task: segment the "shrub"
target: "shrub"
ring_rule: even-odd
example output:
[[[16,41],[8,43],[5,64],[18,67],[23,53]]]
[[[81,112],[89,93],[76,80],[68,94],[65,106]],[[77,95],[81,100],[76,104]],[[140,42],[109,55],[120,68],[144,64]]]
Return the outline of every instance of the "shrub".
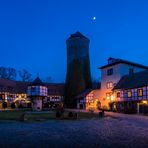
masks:
[[[11,108],[16,108],[14,101],[11,105]]]
[[[20,116],[20,121],[27,121],[28,119],[27,115],[28,114],[24,113]]]
[[[60,111],[57,111],[56,114],[56,118],[61,118],[62,114]]]
[[[48,102],[44,103],[44,108],[49,108],[50,104],[51,103]]]
[[[23,108],[23,106],[24,105],[20,104],[19,103],[18,108]]]
[[[69,112],[68,115],[69,118],[73,118],[74,116],[73,112]]]
[[[74,113],[74,118],[77,119],[78,119],[78,113]]]
[[[3,102],[2,105],[3,108],[7,108],[7,102]]]
[[[104,111],[103,109],[100,113],[99,111],[99,117],[104,117]]]
[[[32,103],[30,102],[28,103],[27,104],[27,108],[32,108]]]

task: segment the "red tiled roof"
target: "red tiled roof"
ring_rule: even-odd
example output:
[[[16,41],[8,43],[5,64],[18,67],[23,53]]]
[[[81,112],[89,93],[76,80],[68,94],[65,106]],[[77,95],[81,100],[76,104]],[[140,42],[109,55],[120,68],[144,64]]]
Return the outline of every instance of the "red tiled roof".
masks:
[[[33,84],[30,82],[23,82],[11,80],[0,78],[0,92],[18,93],[27,93],[27,86]],[[64,95],[64,89],[65,85],[62,83],[46,83],[45,85],[47,86],[48,90],[48,94],[51,95]]]
[[[113,90],[118,89],[125,89],[136,88],[146,86],[148,86],[148,70],[144,71],[143,71],[135,73],[129,75],[123,76],[117,84],[113,89]]]
[[[47,83],[46,85],[48,89],[48,95],[64,95],[64,92],[65,84],[61,83]]]
[[[16,90],[17,88],[17,93],[27,93],[27,86],[30,85],[30,82],[24,82],[16,81],[17,86],[16,84],[17,87]]]
[[[15,93],[17,92],[16,87],[16,81],[6,79],[2,78],[0,78],[0,92],[4,92]]]

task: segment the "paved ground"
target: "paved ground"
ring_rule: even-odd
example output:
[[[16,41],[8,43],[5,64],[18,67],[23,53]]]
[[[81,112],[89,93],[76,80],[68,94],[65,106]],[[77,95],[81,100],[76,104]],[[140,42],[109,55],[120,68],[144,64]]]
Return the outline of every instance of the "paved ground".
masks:
[[[0,148],[7,147],[15,148],[19,147],[27,148],[31,147],[32,148],[52,147],[77,148],[106,148],[111,148],[109,147],[116,148],[148,148],[148,116],[128,115],[121,114],[115,113],[106,113],[107,117],[100,119],[83,120],[69,121],[63,120],[65,121],[59,121],[55,120],[43,122],[30,123],[12,122],[0,122]]]

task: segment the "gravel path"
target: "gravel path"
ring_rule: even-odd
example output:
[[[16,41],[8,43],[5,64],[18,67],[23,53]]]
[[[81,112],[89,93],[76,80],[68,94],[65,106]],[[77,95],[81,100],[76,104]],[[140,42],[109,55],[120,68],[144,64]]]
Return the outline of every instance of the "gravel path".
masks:
[[[148,117],[144,117],[136,116],[132,115],[128,116],[120,114],[109,113],[107,117],[100,119],[82,120],[70,121],[54,120],[43,122],[30,123],[12,122],[0,122],[0,148],[10,147],[21,148],[19,147],[26,148],[44,148],[49,147],[58,148],[62,147],[67,148],[107,148],[148,148]]]

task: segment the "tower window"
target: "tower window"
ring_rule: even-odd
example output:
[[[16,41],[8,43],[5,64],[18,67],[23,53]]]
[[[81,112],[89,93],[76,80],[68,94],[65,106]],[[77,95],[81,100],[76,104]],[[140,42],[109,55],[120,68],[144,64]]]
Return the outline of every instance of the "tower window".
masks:
[[[113,74],[113,68],[107,70],[107,74],[108,76]]]

